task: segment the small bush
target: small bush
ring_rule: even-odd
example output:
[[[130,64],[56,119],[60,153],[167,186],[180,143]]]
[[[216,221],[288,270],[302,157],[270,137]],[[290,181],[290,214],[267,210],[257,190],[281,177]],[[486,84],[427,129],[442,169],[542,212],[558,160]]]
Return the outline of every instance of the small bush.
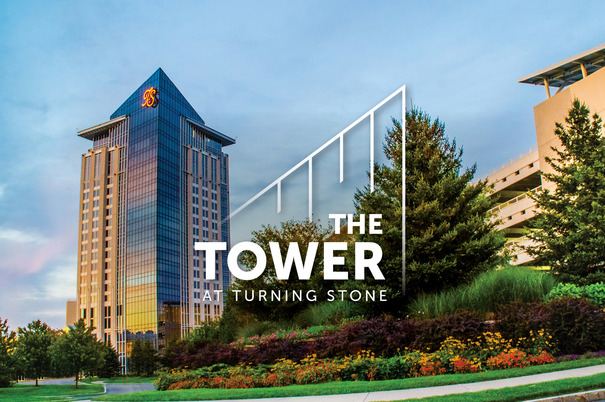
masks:
[[[571,283],[564,283],[559,284],[546,296],[545,300],[552,300],[566,297],[571,298],[578,298],[583,297],[592,302],[602,307],[605,307],[605,285],[603,282],[599,282],[588,285],[581,286]]]
[[[554,300],[547,305],[550,311],[550,332],[556,345],[561,353],[566,354],[576,353],[580,354],[590,351],[600,350],[605,342],[605,312],[597,306],[583,299],[566,298]]]
[[[484,333],[493,329],[492,325],[484,321],[481,317],[474,313],[464,312],[441,317],[441,318],[425,320],[418,322],[416,330],[418,335],[410,346],[414,350],[432,351],[437,350],[444,341],[449,337],[461,340],[477,337]]]
[[[546,295],[545,300],[549,301],[552,300],[566,297],[569,298],[578,298],[582,297],[584,293],[582,287],[576,285],[572,283],[559,283]]]
[[[364,350],[372,351],[382,356],[392,356],[399,350],[404,348],[414,342],[416,335],[416,324],[409,321],[395,321],[394,319],[376,318],[345,325],[338,332],[313,341],[314,349],[314,353],[321,357],[325,357],[344,356],[358,353]]]
[[[194,329],[191,333],[186,336],[186,341],[193,344],[196,343],[204,344],[207,343],[220,343],[221,337],[219,327],[219,321],[205,321],[199,326]]]
[[[602,282],[584,286],[584,295],[586,299],[602,307],[605,307],[605,284]]]
[[[531,303],[513,302],[499,308],[496,314],[496,318],[495,329],[502,334],[505,338],[512,339],[519,339],[528,337],[532,332],[537,333],[540,329],[550,328],[550,311],[545,304],[537,303]]]

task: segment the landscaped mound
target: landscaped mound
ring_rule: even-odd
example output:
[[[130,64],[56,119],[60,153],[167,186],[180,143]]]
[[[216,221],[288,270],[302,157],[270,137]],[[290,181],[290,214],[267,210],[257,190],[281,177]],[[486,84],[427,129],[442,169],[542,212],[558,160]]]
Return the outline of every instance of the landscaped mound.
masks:
[[[556,355],[582,353],[601,350],[605,342],[605,312],[598,306],[582,298],[559,298],[546,303],[527,303],[515,302],[500,308],[492,322],[472,313],[458,313],[433,319],[397,319],[382,317],[348,324],[331,333],[322,330],[302,331],[292,336],[287,333],[258,338],[252,342],[245,341],[228,344],[207,341],[180,344],[172,354],[173,367],[186,367],[190,370],[164,373],[156,384],[158,389],[205,388],[240,388],[278,386],[345,380],[380,380],[453,373],[467,373],[550,363]]]
[[[219,364],[191,371],[175,371],[162,374],[155,384],[158,390],[167,390],[193,388],[243,388],[285,386],[295,384],[312,384],[344,380],[348,381],[363,380],[367,381],[397,379],[451,373],[471,373],[494,369],[513,368],[550,363],[555,360],[549,351],[551,349],[550,336],[544,331],[540,331],[527,338],[514,341],[505,339],[498,333],[487,332],[463,342],[452,337],[443,340],[436,351],[429,352],[401,350],[398,355],[391,357],[376,357],[373,352],[363,350],[354,355],[332,358],[320,358],[315,354],[297,361],[282,358],[271,365],[261,364],[252,366],[244,363],[234,366]]]

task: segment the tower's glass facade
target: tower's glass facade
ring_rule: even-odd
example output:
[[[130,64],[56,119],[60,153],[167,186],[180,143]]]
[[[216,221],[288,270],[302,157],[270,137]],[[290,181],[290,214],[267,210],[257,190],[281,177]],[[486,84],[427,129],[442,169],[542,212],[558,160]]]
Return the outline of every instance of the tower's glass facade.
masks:
[[[181,336],[203,321],[216,318],[222,313],[222,300],[214,290],[226,290],[231,281],[225,258],[219,256],[217,281],[206,281],[203,274],[204,260],[193,248],[194,241],[230,241],[228,217],[229,205],[228,155],[222,152],[222,147],[233,144],[234,140],[208,127],[162,70],[158,69],[112,114],[109,122],[81,131],[79,135],[93,141],[93,149],[83,156],[82,173],[82,197],[98,175],[106,185],[98,210],[105,211],[111,190],[112,220],[110,227],[101,218],[101,225],[83,232],[81,219],[81,252],[79,262],[79,309],[82,318],[87,314],[97,329],[97,335],[111,341],[122,355],[126,356],[131,341],[140,338],[152,340],[161,352],[170,338]],[[89,254],[94,236],[96,251],[105,256],[93,269]],[[104,328],[107,315],[110,319],[109,328]],[[210,289],[211,299],[205,291]]]

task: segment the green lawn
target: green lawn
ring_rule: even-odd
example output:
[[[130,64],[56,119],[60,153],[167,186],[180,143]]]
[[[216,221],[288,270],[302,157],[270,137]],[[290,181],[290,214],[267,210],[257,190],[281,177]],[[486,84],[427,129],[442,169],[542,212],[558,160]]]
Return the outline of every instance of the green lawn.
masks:
[[[93,396],[104,393],[104,387],[100,385],[81,384],[77,390],[74,385],[41,385],[37,387],[34,385],[17,384],[8,388],[0,388],[0,400],[4,400],[13,402],[46,401],[64,401],[73,400],[73,397]]]
[[[103,396],[94,400],[132,401],[157,400],[155,401],[189,400],[238,399],[303,396],[354,393],[428,387],[464,383],[501,379],[596,365],[605,363],[605,358],[594,358],[536,366],[520,369],[498,370],[472,374],[452,374],[436,376],[382,381],[334,382],[330,383],[307,385],[296,385],[284,387],[244,389],[197,389],[166,391],[151,391],[128,394]]]
[[[132,383],[130,384],[139,383],[150,383],[156,380],[159,376],[144,377],[132,376],[120,376],[118,377],[108,378],[88,377],[80,381],[82,382],[89,383],[100,381],[106,383]]]
[[[507,388],[470,393],[466,393],[417,399],[407,399],[404,401],[412,401],[421,400],[426,401],[471,402],[475,401],[480,402],[495,402],[518,401],[585,391],[600,389],[605,387],[605,373],[601,373],[594,375],[585,377],[573,378]]]

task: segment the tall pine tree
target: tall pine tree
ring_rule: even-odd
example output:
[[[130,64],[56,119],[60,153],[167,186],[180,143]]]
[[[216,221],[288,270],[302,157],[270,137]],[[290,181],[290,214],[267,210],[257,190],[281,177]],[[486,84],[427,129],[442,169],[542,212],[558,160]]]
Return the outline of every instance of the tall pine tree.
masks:
[[[367,284],[390,289],[389,299],[400,303],[387,303],[390,309],[403,311],[407,297],[413,297],[420,293],[433,293],[468,282],[480,273],[495,267],[503,260],[498,254],[506,240],[496,230],[496,224],[489,212],[497,201],[487,196],[489,188],[487,181],[472,182],[477,166],[463,170],[461,158],[463,151],[457,149],[455,141],[450,142],[445,134],[444,126],[438,119],[434,121],[425,113],[417,109],[406,112],[406,256],[406,295],[402,295],[402,128],[400,123],[393,119],[393,128],[388,130],[384,150],[391,166],[377,166],[375,173],[375,192],[370,192],[368,187],[356,193],[355,200],[357,214],[382,214],[382,235],[358,234],[355,241],[372,241],[382,245],[383,257],[380,267],[387,280]]]
[[[554,273],[559,275],[561,280],[584,284],[605,280],[605,139],[602,134],[603,123],[601,118],[595,113],[591,119],[589,107],[575,99],[565,120],[566,124],[556,123],[555,134],[562,144],[559,148],[552,147],[555,157],[545,159],[555,172],[543,174],[543,178],[557,186],[553,191],[546,189],[535,196],[540,213],[534,221],[535,230],[531,235],[536,244],[527,250],[543,264],[550,265]]]

